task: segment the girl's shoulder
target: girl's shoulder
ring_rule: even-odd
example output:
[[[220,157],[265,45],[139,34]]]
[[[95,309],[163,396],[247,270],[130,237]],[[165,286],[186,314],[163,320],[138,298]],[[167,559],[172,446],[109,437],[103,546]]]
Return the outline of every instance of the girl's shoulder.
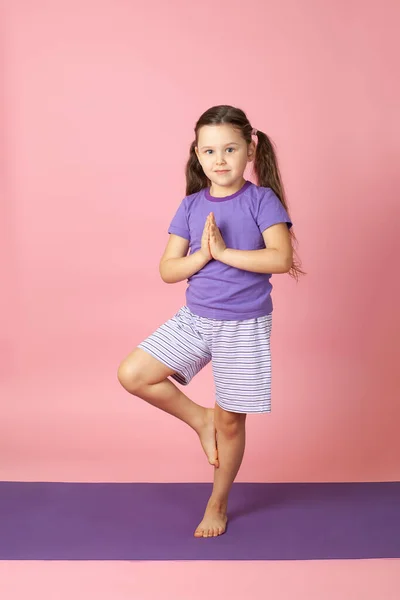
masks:
[[[291,222],[288,214],[277,195],[272,188],[254,185],[250,186],[248,191],[251,191],[252,196],[251,207],[251,211],[257,223],[262,227],[267,223],[272,221],[281,222]]]
[[[276,196],[275,192],[269,187],[258,186],[258,185],[253,183],[248,189],[249,192],[252,193],[254,197],[258,199],[269,198]]]
[[[203,192],[203,190],[198,191],[200,192],[196,192],[192,194],[185,196],[181,202],[185,207],[186,209],[190,209],[198,200],[201,196]]]
[[[253,183],[252,185],[248,187],[246,191],[248,200],[249,198],[251,203],[255,209],[259,209],[261,205],[270,204],[274,205],[277,202],[279,202],[279,200],[272,188],[268,187],[259,186]]]
[[[202,189],[202,190],[186,196],[185,198],[188,202],[192,202],[199,198],[200,196],[204,194],[204,189]]]

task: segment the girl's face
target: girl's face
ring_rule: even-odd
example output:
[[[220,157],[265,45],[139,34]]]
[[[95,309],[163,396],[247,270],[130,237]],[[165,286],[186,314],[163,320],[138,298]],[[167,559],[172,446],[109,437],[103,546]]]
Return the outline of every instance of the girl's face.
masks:
[[[239,189],[243,182],[243,175],[248,162],[253,161],[255,150],[255,145],[253,141],[248,145],[242,136],[240,130],[236,129],[231,124],[222,124],[220,125],[209,125],[201,127],[198,133],[198,144],[196,148],[196,154],[205,174],[212,183],[213,190],[219,193],[228,195],[234,192],[236,187]]]

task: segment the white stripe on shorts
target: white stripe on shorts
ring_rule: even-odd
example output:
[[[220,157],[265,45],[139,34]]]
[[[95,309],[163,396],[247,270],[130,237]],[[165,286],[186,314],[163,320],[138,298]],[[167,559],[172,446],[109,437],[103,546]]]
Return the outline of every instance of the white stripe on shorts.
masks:
[[[182,385],[187,385],[194,376],[211,361],[216,391],[216,401],[219,406],[227,411],[241,413],[263,413],[271,411],[271,366],[270,339],[272,320],[272,314],[261,317],[238,321],[224,321],[200,317],[192,313],[187,306],[183,306],[174,316],[161,326],[138,346],[174,371],[172,378]]]

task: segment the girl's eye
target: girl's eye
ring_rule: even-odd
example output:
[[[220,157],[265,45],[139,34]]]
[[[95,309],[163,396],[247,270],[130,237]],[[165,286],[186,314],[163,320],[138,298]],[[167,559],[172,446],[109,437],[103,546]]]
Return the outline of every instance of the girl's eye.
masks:
[[[213,150],[211,149],[207,149],[205,152],[205,154],[211,155],[213,152]],[[232,147],[230,147],[225,150],[230,153],[234,152],[235,149]]]

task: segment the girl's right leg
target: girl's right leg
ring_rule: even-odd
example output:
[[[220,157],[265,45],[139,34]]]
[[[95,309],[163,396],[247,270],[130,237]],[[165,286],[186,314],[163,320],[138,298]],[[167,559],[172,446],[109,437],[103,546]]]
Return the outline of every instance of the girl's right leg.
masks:
[[[210,464],[219,467],[218,462],[214,421],[214,410],[203,407],[195,403],[179,390],[168,378],[175,372],[140,348],[137,348],[123,360],[118,369],[118,378],[122,386],[130,393],[143,399],[154,406],[174,416],[188,424],[199,436],[202,445]]]

